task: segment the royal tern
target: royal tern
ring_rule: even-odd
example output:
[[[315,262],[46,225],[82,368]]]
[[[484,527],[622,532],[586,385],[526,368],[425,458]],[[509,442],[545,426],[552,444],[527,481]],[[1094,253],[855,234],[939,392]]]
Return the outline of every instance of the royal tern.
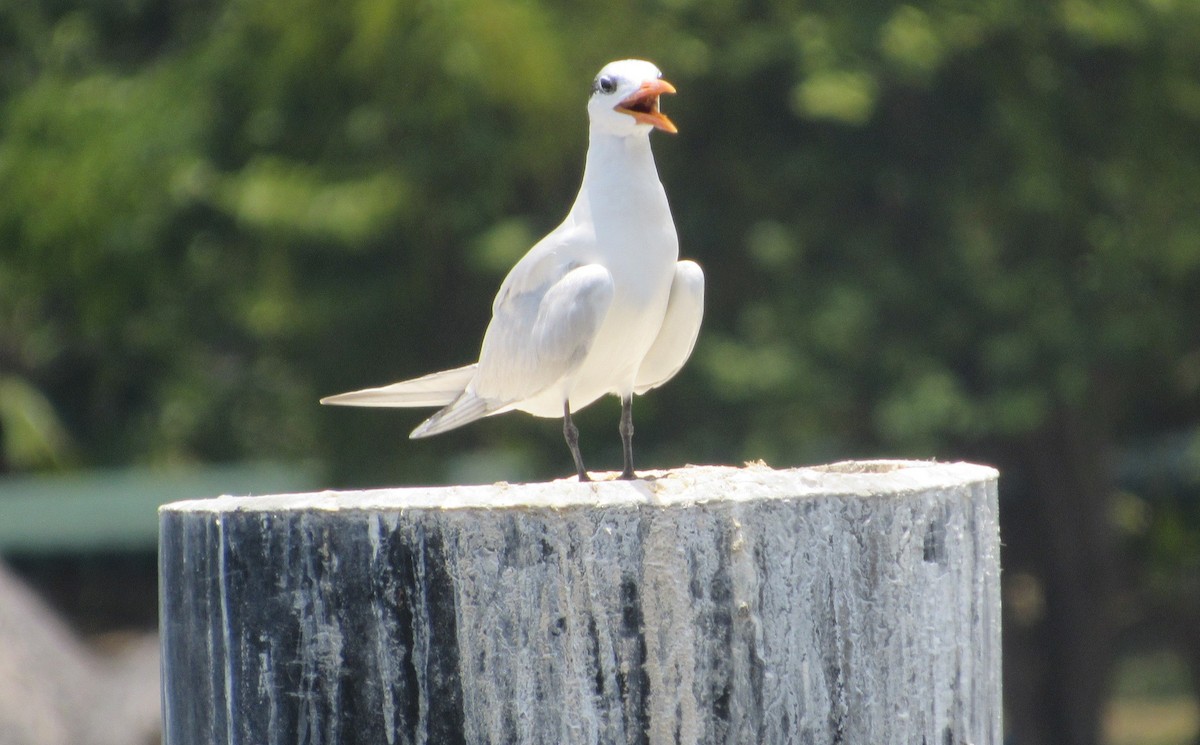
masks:
[[[704,280],[700,267],[692,261],[679,261],[676,230],[650,148],[649,135],[653,129],[676,133],[676,126],[660,111],[659,96],[676,92],[651,62],[625,59],[605,65],[593,81],[589,103],[589,144],[580,192],[563,223],[538,242],[512,269],[499,289],[477,363],[385,386],[326,397],[323,404],[381,407],[443,406],[410,434],[413,439],[434,435],[491,415],[517,409],[541,417],[563,417],[564,432],[580,481],[590,480],[582,461],[572,414],[607,393],[620,397],[622,408],[620,423],[624,463],[620,478],[635,479],[632,451],[632,397],[664,384],[679,371],[691,353],[702,321]]]

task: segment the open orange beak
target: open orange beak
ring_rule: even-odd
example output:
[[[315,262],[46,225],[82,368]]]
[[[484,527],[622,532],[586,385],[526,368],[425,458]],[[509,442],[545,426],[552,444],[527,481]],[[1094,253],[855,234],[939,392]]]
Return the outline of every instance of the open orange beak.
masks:
[[[659,79],[646,82],[635,92],[617,105],[613,110],[633,116],[637,122],[651,125],[658,129],[675,134],[678,130],[671,120],[659,110],[659,96],[663,94],[673,94],[677,91],[671,84],[663,80]]]

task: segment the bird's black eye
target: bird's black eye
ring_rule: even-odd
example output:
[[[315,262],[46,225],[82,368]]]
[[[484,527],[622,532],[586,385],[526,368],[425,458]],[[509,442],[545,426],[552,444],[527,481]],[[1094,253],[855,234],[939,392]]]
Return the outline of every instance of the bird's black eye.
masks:
[[[617,89],[617,81],[613,77],[605,75],[597,78],[593,86],[593,91],[599,91],[609,95]]]

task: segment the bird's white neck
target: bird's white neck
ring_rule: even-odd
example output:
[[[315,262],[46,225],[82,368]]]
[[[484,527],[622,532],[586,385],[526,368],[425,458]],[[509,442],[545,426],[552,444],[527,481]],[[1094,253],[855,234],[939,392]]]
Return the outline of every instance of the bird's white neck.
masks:
[[[590,133],[589,143],[583,180],[585,184],[608,177],[616,177],[624,180],[644,178],[649,175],[657,182],[657,172],[648,135],[617,136],[597,131],[593,129]]]
[[[579,216],[597,217],[596,209],[612,210],[623,214],[616,219],[628,220],[640,212],[664,213],[669,221],[669,210],[654,160],[648,135],[618,136],[604,133],[593,129],[590,133],[590,139],[580,193],[572,212]]]

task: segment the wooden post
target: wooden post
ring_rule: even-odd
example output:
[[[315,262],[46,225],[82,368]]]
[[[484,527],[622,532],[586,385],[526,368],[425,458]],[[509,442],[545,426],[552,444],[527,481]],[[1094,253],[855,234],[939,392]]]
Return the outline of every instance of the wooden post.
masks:
[[[996,471],[976,465],[876,460],[800,469],[693,467],[653,474],[649,480],[403,489],[188,501],[161,508],[161,602],[165,742],[169,745],[320,743],[420,744],[851,744],[1001,745],[999,570]]]

